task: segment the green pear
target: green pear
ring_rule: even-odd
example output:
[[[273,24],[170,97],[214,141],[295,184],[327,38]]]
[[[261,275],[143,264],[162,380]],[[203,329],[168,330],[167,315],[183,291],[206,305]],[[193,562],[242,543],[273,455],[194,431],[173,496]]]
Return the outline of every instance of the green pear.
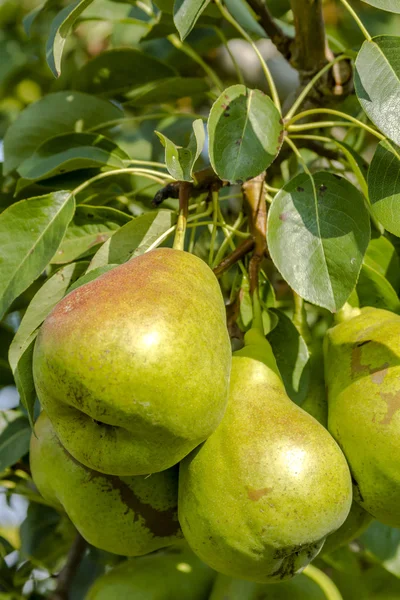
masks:
[[[233,578],[223,575],[218,575],[213,587],[209,600],[326,600],[326,596],[320,587],[310,579],[304,575],[301,574],[291,581],[282,582],[278,585],[274,584],[262,584]]]
[[[205,263],[191,254],[174,249],[162,248],[137,257],[71,292],[52,311],[42,326],[35,346],[33,364],[35,385],[41,404],[48,414],[63,445],[80,462],[100,472],[117,475],[138,475],[162,471],[177,463],[212,433],[219,423],[226,409],[231,361],[230,342],[226,326],[225,307],[217,279]]]
[[[348,515],[352,501],[351,479],[345,458],[330,434],[314,419],[291,401],[287,396],[268,342],[259,331],[251,330],[245,335],[246,347],[233,356],[229,403],[224,418],[214,433],[198,448],[182,461],[180,471],[178,513],[184,536],[197,555],[214,569],[224,574],[264,583],[287,579],[300,572],[319,552],[327,535],[340,527]]]
[[[177,498],[178,476],[177,467],[149,476],[121,477],[102,474],[83,465],[73,458],[61,444],[47,415],[43,411],[35,424],[35,430],[31,437],[30,462],[33,480],[40,493],[57,508],[63,508],[82,536],[91,544],[106,551],[127,556],[138,556],[175,543],[182,538],[177,516]]]
[[[325,340],[325,364],[329,411],[328,428],[346,455],[353,478],[355,498],[367,512],[383,523],[400,528],[400,316],[388,311],[374,308],[363,308],[360,315],[336,326],[328,331]]]
[[[175,547],[143,557],[128,560],[97,580],[87,594],[86,600],[208,600],[209,595],[216,573],[198,559],[185,544],[180,547]]]
[[[306,398],[302,405],[302,409],[309,413],[325,427],[328,425],[328,407],[324,377],[324,364],[323,359],[322,344],[314,344],[313,351],[310,360],[310,383]],[[357,502],[353,500],[350,511],[345,521],[340,528],[327,537],[322,550],[322,554],[327,554],[348,543],[360,535],[366,529],[374,518],[360,506]]]

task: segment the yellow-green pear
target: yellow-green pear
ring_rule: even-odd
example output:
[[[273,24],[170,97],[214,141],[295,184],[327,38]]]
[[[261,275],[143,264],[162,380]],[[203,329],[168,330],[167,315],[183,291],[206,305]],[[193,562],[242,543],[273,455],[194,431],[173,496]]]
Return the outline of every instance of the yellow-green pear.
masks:
[[[292,402],[287,396],[268,342],[257,329],[246,333],[246,346],[233,356],[229,403],[224,418],[216,430],[204,443],[181,462],[178,507],[179,518],[185,538],[198,556],[216,570],[224,574],[264,583],[280,581],[295,576],[318,554],[327,535],[339,528],[347,517],[352,502],[351,477],[344,456],[330,434],[313,418]]]
[[[88,592],[85,600],[208,600],[210,592],[216,573],[196,557],[185,544],[181,545],[143,557],[128,560],[97,580]]]
[[[329,410],[328,427],[345,454],[353,477],[355,498],[367,512],[383,523],[400,528],[400,330],[400,317],[388,311],[374,308],[364,308],[359,315],[330,329],[327,333],[325,341],[325,363]]]
[[[48,414],[62,443],[75,458],[89,467],[102,472],[117,475],[139,475],[165,470],[178,462],[211,434],[219,423],[226,409],[231,361],[230,340],[227,332],[224,303],[217,279],[207,265],[197,257],[180,250],[161,248],[137,257],[71,292],[54,308],[41,327],[34,350],[33,366],[35,385],[41,404]]]
[[[209,600],[326,600],[326,595],[316,583],[304,575],[300,574],[292,580],[283,582],[278,585],[274,584],[262,584],[233,578],[223,575],[218,575],[213,587]]]
[[[149,476],[121,477],[102,474],[79,463],[61,444],[47,415],[43,411],[37,421],[31,438],[30,457],[31,472],[35,484],[42,495],[57,508],[63,508],[76,528],[87,541],[97,547],[110,552],[127,556],[139,556],[173,544],[182,538],[177,516],[177,496],[178,476],[177,467]]]

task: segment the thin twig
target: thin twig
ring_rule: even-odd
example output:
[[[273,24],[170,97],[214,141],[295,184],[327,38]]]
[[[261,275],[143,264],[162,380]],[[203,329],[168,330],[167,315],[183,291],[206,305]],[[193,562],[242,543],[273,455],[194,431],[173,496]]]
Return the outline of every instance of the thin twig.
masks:
[[[246,0],[249,5],[259,18],[259,23],[278,50],[286,59],[290,60],[291,50],[291,46],[293,39],[285,34],[281,28],[275,22],[264,0]]]
[[[71,600],[69,593],[70,587],[79,566],[84,556],[87,547],[87,543],[82,536],[78,533],[72,545],[68,555],[66,564],[60,572],[58,576],[56,589],[50,597],[50,600]]]
[[[235,264],[248,253],[253,250],[255,243],[253,238],[249,237],[236,247],[236,249],[222,260],[213,270],[215,275],[219,277],[232,266]]]

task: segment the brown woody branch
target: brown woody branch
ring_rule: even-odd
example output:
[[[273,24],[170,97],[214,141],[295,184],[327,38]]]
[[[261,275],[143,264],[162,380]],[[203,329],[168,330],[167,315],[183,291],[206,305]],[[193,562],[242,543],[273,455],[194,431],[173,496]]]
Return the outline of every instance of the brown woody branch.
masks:
[[[286,35],[280,27],[276,23],[264,1],[265,0],[247,0],[248,4],[259,17],[259,23],[278,50],[285,58],[289,59],[291,54],[291,45],[293,41],[291,37]]]
[[[267,215],[265,195],[265,173],[262,174],[244,183],[242,187],[245,202],[249,215],[250,232],[254,240],[254,248],[253,255],[249,264],[249,272],[250,294],[252,295],[258,288],[258,284],[259,272],[266,248],[266,237]]]
[[[50,600],[72,600],[69,593],[70,587],[79,566],[84,556],[87,547],[87,543],[82,536],[78,533],[72,545],[67,558],[66,564],[60,572],[57,578],[57,585],[55,590],[50,597]]]
[[[234,251],[224,258],[213,270],[215,275],[219,277],[232,266],[238,262],[242,258],[254,248],[255,242],[253,238],[249,237],[239,244]]]

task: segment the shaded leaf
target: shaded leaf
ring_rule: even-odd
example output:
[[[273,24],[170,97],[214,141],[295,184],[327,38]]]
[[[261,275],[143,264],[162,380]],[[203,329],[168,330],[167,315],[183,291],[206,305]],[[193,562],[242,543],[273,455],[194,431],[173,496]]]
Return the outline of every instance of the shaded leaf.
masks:
[[[182,40],[184,40],[194,27],[198,19],[211,0],[175,0],[174,3],[173,14],[174,22]]]
[[[124,161],[129,160],[129,156],[114,142],[101,135],[86,133],[67,133],[52,138],[46,141],[37,148],[33,154],[18,167],[19,174],[27,180],[33,180],[37,181],[80,169],[104,166],[119,168],[125,167]]]
[[[84,271],[88,267],[88,262],[72,263],[59,270],[42,285],[31,301],[22,319],[18,329],[10,345],[8,355],[10,364],[14,373],[17,369],[19,360],[32,341],[32,336],[57,303],[63,298],[68,288]]]
[[[125,48],[121,49],[115,49],[103,52],[83,66],[76,76],[74,83],[74,88],[84,91],[89,91],[93,94],[103,94],[110,95],[126,92],[133,88],[138,87],[158,79],[163,79],[176,76],[176,71],[171,67],[157,59],[136,49]]]
[[[144,253],[164,234],[171,228],[176,219],[176,215],[172,211],[166,210],[159,210],[146,213],[134,219],[119,229],[99,250],[93,258],[88,271],[98,267],[110,264],[121,264],[134,257]]]
[[[387,230],[400,237],[400,149],[386,141],[381,141],[377,147],[370,166],[368,174],[368,179],[369,195],[372,211],[375,216]]]
[[[197,119],[192,123],[193,129],[188,146],[185,148],[178,146],[160,132],[155,131],[165,148],[165,160],[169,173],[178,181],[193,181],[193,171],[194,165],[201,153],[205,142],[205,133],[202,119]]]
[[[278,317],[278,321],[275,327],[267,336],[272,347],[279,371],[283,380],[287,394],[296,404],[301,405],[307,394],[309,378],[309,370],[307,367],[310,356],[306,343],[291,320],[282,311],[272,308],[271,312]]]
[[[46,56],[48,64],[56,77],[61,73],[61,59],[66,39],[77,19],[82,13],[94,0],[76,0],[72,4],[67,6],[56,16],[51,25],[50,34],[47,41],[46,52]]]
[[[362,1],[366,3],[379,9],[391,12],[400,14],[400,5],[399,0],[364,0]]]
[[[32,364],[34,347],[36,338],[38,332],[34,331],[25,342],[24,347],[20,354],[20,356],[13,372],[15,381],[22,405],[26,408],[31,425],[33,428],[33,416],[34,406],[36,398],[36,394],[33,376]]]
[[[0,435],[0,472],[13,465],[25,455],[29,450],[29,446],[31,433],[31,429],[28,420],[25,416],[21,415],[9,423],[8,426],[3,429]]]
[[[124,105],[144,106],[150,104],[157,104],[169,102],[185,97],[191,97],[205,92],[209,90],[209,86],[205,80],[200,78],[178,77],[172,77],[164,79],[152,81],[134,89],[126,94],[127,101]]]
[[[123,112],[115,105],[91,95],[78,92],[63,91],[47,95],[37,102],[28,106],[8,128],[4,140],[4,173],[7,174],[16,168],[35,151],[38,146],[46,140],[60,134],[69,132],[84,131],[99,125],[123,117]]]
[[[367,530],[361,536],[361,541],[369,553],[376,557],[384,568],[398,577],[400,577],[400,529],[387,526],[377,521],[373,521]]]
[[[0,246],[2,250],[0,257],[0,319],[14,300],[39,276],[50,261],[58,248],[73,215],[75,206],[74,199],[68,192],[56,192],[47,195],[18,202],[6,209],[0,216]]]
[[[356,289],[361,307],[368,306],[386,309],[395,312],[399,311],[400,307],[400,303],[397,294],[385,276],[368,264],[364,264],[362,267]]]
[[[275,197],[269,212],[268,223],[268,246],[272,259],[284,278],[295,291],[306,300],[323,307],[333,312],[343,306],[356,284],[370,236],[370,226],[369,217],[363,197],[355,187],[343,178],[326,172],[319,172],[310,177],[306,174],[300,174],[286,184]]]
[[[209,145],[209,151],[212,167],[220,178],[233,182],[241,182],[258,175],[269,166],[279,152],[283,137],[283,129],[280,115],[271,99],[259,90],[251,90],[242,85],[235,85],[226,89],[216,101],[211,109],[208,121]]]
[[[400,146],[400,126],[398,117],[400,110],[400,62],[398,58],[400,50],[400,37],[392,36],[378,36],[369,41],[365,41],[356,59],[355,86],[357,96],[364,110],[373,123],[388,137]]]
[[[366,254],[363,262],[377,271],[386,278],[396,291],[400,289],[400,261],[395,248],[388,238],[382,236],[370,240]]]
[[[69,225],[64,238],[51,262],[54,264],[61,264],[73,261],[92,248],[94,248],[105,242],[111,235],[123,225],[132,220],[132,217],[118,210],[108,207],[99,207],[85,205],[81,206],[77,206],[73,219]]]

